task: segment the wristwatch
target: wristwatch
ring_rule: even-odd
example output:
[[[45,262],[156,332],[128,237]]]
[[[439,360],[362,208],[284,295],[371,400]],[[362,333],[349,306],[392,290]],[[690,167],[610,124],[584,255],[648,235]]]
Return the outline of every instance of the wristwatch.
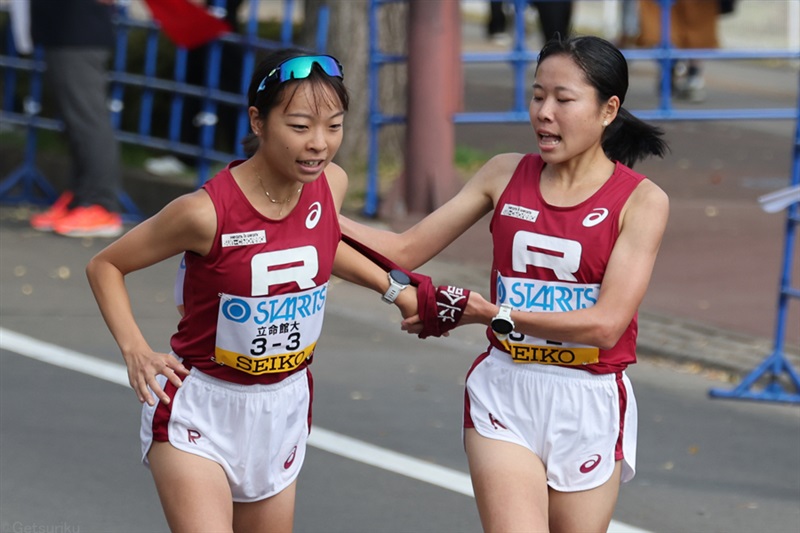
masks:
[[[514,329],[515,325],[511,317],[511,306],[507,304],[503,304],[499,306],[499,313],[491,320],[491,328],[499,340],[504,340]]]
[[[400,270],[395,269],[388,272],[388,277],[390,285],[389,287],[382,297],[383,301],[389,304],[394,303],[400,292],[408,286],[411,281],[409,276]]]

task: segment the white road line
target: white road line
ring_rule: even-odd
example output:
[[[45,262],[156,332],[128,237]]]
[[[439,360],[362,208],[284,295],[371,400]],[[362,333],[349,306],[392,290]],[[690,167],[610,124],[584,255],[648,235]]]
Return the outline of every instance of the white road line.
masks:
[[[468,474],[373,445],[356,439],[314,426],[308,442],[313,447],[356,461],[427,483],[474,498],[471,482]],[[0,327],[0,349],[5,350],[43,362],[102,379],[122,386],[129,387],[126,367],[120,364],[108,362],[91,356],[32,338]],[[647,531],[612,520],[608,533],[648,533]]]
[[[470,476],[465,473],[424,461],[370,444],[356,439],[314,426],[311,431],[309,444],[322,450],[363,463],[441,487],[467,496],[474,497]]]
[[[126,367],[120,364],[108,362],[91,356],[42,341],[0,327],[0,349],[5,349],[36,360],[99,378],[117,384],[125,386],[130,388]]]

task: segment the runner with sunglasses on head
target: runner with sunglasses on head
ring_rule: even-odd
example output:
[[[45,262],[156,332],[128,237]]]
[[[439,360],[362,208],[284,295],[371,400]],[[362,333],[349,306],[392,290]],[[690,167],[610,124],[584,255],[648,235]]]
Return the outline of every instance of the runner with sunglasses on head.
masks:
[[[461,323],[486,324],[489,347],[473,364],[466,381],[464,439],[480,517],[485,531],[606,532],[616,503],[620,481],[632,479],[635,466],[636,438],[636,403],[624,368],[636,361],[637,310],[647,288],[668,216],[668,197],[655,183],[628,168],[649,155],[663,156],[667,148],[658,129],[639,120],[622,107],[629,83],[626,59],[613,45],[595,36],[549,41],[540,52],[529,110],[539,154],[504,153],[489,160],[453,199],[400,236],[342,219],[342,230],[408,269],[419,268],[490,211],[494,250],[490,303],[472,291]],[[415,334],[421,324],[414,318],[405,320],[402,327]]]
[[[151,470],[170,528],[174,531],[291,531],[293,523],[296,479],[303,462],[310,425],[312,379],[308,369],[321,328],[330,274],[373,289],[400,307],[404,317],[417,313],[416,290],[391,283],[386,272],[342,243],[337,217],[347,186],[346,172],[331,162],[341,143],[348,100],[341,65],[332,57],[285,49],[271,55],[257,67],[248,90],[252,157],[232,163],[198,190],[178,198],[95,256],[87,267],[87,275],[105,321],[118,344],[127,365],[130,383],[143,405],[142,428],[143,460]],[[135,322],[124,280],[125,275],[183,253],[186,273],[182,288],[184,313],[171,340],[171,354],[153,351]]]

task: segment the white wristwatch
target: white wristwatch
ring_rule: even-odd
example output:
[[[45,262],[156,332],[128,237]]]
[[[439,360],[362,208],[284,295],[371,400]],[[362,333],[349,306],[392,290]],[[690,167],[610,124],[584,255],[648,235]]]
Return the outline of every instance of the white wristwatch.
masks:
[[[409,285],[411,281],[408,275],[401,271],[396,269],[388,272],[388,277],[390,285],[386,292],[382,295],[382,300],[387,303],[390,304],[394,303],[401,291]]]
[[[499,340],[505,340],[514,329],[515,325],[511,317],[511,306],[507,304],[503,304],[499,306],[499,313],[491,320],[491,328]]]

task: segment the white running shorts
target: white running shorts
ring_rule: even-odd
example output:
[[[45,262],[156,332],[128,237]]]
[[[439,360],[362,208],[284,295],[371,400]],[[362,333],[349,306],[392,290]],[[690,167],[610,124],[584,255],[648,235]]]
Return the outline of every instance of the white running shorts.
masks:
[[[548,485],[555,490],[566,492],[581,491],[598,487],[611,478],[616,460],[623,460],[622,481],[627,482],[634,477],[637,437],[637,409],[632,387],[625,373],[596,375],[582,370],[534,363],[524,364],[513,363],[507,354],[494,348],[475,364],[467,378],[465,401],[465,427],[473,427],[484,437],[515,443],[532,451],[543,461],[547,472]]]
[[[173,398],[168,406],[159,402],[154,407],[144,404],[142,413],[141,438],[144,465],[149,466],[147,455],[153,440],[170,442],[177,449],[209,459],[221,465],[227,475],[235,502],[254,502],[273,496],[291,484],[297,477],[304,461],[310,421],[310,381],[305,369],[290,376],[279,383],[264,385],[241,385],[219,380],[193,368],[179,389],[167,383],[165,388]],[[167,379],[159,374],[159,383],[164,387]]]

